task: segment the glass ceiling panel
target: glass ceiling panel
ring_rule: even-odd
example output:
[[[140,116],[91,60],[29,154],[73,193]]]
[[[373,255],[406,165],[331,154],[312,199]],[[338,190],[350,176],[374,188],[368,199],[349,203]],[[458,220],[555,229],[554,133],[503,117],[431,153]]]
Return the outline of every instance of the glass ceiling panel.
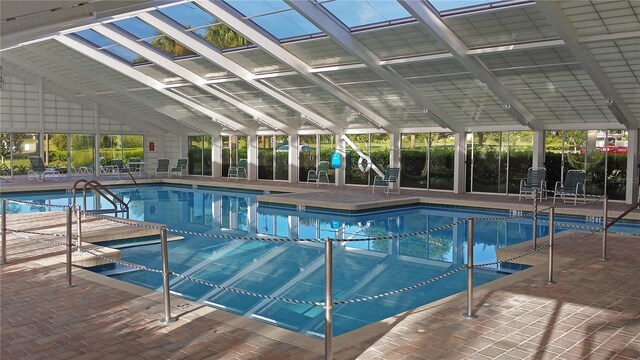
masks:
[[[215,17],[203,10],[193,3],[186,3],[178,5],[159,9],[159,11],[182,26],[187,29],[198,28],[209,25],[214,24],[216,21]]]
[[[148,61],[138,54],[118,44],[106,37],[91,29],[87,29],[74,33],[74,34],[92,44],[102,51],[105,51],[128,63],[133,64],[143,63]]]
[[[493,3],[499,2],[501,1],[489,0],[427,0],[436,10],[440,12],[468,7]]]
[[[196,55],[191,50],[137,18],[127,18],[127,19],[116,21],[113,24],[137,38],[141,40],[172,57],[178,57]]]
[[[250,42],[232,29],[221,23],[212,15],[193,3],[186,3],[160,9],[158,10],[163,14],[188,30],[201,37],[219,49],[228,49],[250,45]]]
[[[227,3],[251,21],[279,40],[321,33],[319,29],[281,0],[224,0]]]
[[[402,5],[395,0],[331,0],[320,3],[322,6],[347,26],[351,28],[364,25],[387,22],[394,20],[406,18],[410,18],[411,16]]]

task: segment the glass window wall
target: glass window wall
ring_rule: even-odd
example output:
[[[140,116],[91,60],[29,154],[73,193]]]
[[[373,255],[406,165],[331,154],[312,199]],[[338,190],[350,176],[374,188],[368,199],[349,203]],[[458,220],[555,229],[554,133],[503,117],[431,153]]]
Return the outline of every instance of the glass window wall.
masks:
[[[113,159],[123,159],[122,150],[122,137],[119,135],[101,135],[100,138],[100,149],[99,147],[100,164],[104,166],[111,165]]]
[[[13,150],[12,162],[13,170],[13,174],[16,175],[26,174],[31,167],[28,157],[31,156],[38,156],[40,153],[38,134],[28,133],[11,133],[11,147]]]
[[[0,176],[11,176],[11,154],[10,137],[10,133],[0,133]]]
[[[580,131],[547,131],[545,135],[545,165],[547,169],[547,184],[550,189],[554,188],[556,181],[563,181],[566,174],[569,170],[586,170],[586,175],[585,193],[592,195],[608,195],[609,199],[624,200],[626,188],[626,177],[628,132],[621,130],[592,130]]]
[[[189,136],[188,139],[189,146],[188,159],[188,173],[192,175],[212,175],[212,136]]]
[[[68,138],[67,134],[44,134],[43,140],[44,150],[43,148],[44,157],[43,161],[47,167],[56,168],[60,170],[67,170],[67,155],[69,150],[68,145]]]
[[[429,189],[436,189],[453,190],[453,184],[452,180],[454,168],[455,140],[453,133],[409,133],[402,134],[400,164],[401,169],[400,186],[407,187]]]
[[[247,136],[226,135],[222,137],[222,177],[228,177],[228,170],[229,166],[236,166],[240,159],[247,159],[247,152],[248,146],[247,140],[248,140]]]
[[[317,166],[317,143],[318,135],[299,135],[299,141],[300,147],[298,164],[299,172],[299,182],[307,182],[308,170],[315,170]]]
[[[274,168],[274,136],[258,136],[258,179],[273,180]],[[288,154],[288,149],[280,149],[276,150],[283,153]]]
[[[95,155],[94,142],[94,135],[82,134],[71,134],[70,154],[71,154],[70,158],[71,166],[78,170],[85,167],[88,171],[93,172]]]
[[[320,152],[318,161],[327,161],[331,164],[331,158],[332,154],[336,151],[336,136],[331,134],[325,134],[323,135],[319,135]],[[331,183],[335,183],[335,171],[331,166],[328,172],[329,182]]]
[[[532,166],[533,146],[533,136],[531,131],[513,131],[509,132],[476,132],[467,134],[466,188],[468,192],[514,193],[518,193],[520,180],[526,177],[527,169]]]
[[[348,136],[355,145],[366,155],[370,158],[373,163],[382,171],[389,165],[390,151],[390,134],[385,133],[383,134],[352,134]],[[346,154],[346,178],[345,180],[347,184],[359,184],[368,185],[372,183],[374,178],[377,174],[372,170],[366,173],[361,171],[358,165],[360,157],[356,151],[347,145]]]

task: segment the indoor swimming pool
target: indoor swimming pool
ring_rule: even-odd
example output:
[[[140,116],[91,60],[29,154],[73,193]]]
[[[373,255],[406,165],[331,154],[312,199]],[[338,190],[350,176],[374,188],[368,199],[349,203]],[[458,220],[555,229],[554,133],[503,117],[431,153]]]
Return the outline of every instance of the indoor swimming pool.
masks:
[[[178,186],[150,185],[137,187],[115,187],[111,189],[129,203],[132,219],[164,224],[170,229],[194,232],[202,235],[179,234],[185,239],[169,242],[169,266],[171,271],[212,283],[265,295],[320,303],[324,298],[324,244],[315,240],[328,238],[351,241],[334,244],[334,301],[368,297],[409,286],[444,274],[466,263],[467,226],[463,223],[425,234],[395,239],[356,241],[419,232],[457,222],[470,217],[509,217],[510,211],[446,206],[414,206],[352,214],[257,204],[256,197],[260,192]],[[315,305],[294,304],[225,291],[173,276],[169,285],[174,295],[311,336],[322,337],[324,324],[323,307]],[[434,283],[374,300],[339,305],[334,308],[334,333],[339,335],[462,291],[466,290],[466,272],[460,271]],[[496,249],[529,240],[532,235],[532,218],[527,217],[506,221],[476,221],[474,232],[474,264],[496,262]],[[123,241],[114,241],[102,244],[122,250],[123,260],[155,269],[161,269],[160,238],[150,237]],[[112,264],[92,268],[94,272],[161,292],[162,280],[160,274]],[[44,204],[65,205],[71,202],[69,192],[2,195],[7,198]],[[522,267],[514,263],[477,268],[474,285],[480,285],[518,270]],[[556,223],[589,226],[601,226],[584,216],[556,216]],[[609,231],[640,234],[640,226],[630,221],[621,221]],[[44,208],[9,203],[8,213],[40,211]],[[108,208],[109,204],[89,196],[88,209]],[[266,237],[313,240],[271,242],[259,240]],[[548,228],[542,220],[537,229],[538,236],[548,235]],[[241,236],[248,239],[215,239],[211,235]],[[568,229],[558,226],[556,232]]]

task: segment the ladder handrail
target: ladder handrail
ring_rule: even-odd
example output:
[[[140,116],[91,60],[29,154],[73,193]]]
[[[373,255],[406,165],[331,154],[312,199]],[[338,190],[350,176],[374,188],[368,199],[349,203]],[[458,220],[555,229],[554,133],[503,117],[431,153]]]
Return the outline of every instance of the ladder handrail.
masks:
[[[76,191],[79,184],[84,182],[83,191],[83,204],[86,211],[86,190],[89,188],[95,192],[100,196],[104,197],[109,203],[114,206],[114,210],[116,217],[118,212],[122,212],[126,213],[126,217],[129,218],[129,207],[127,203],[122,199],[110,190],[105,186],[96,180],[78,179],[80,180],[75,181],[72,188],[73,196],[73,205],[77,204],[76,203]],[[117,203],[121,204],[124,210],[119,209]],[[106,196],[105,193],[111,197]]]
[[[627,215],[632,211],[638,207],[640,206],[640,201],[638,202],[637,202],[631,206],[624,212],[612,221],[606,225],[606,229],[610,228],[612,226]],[[604,219],[605,224],[607,220],[608,219]]]

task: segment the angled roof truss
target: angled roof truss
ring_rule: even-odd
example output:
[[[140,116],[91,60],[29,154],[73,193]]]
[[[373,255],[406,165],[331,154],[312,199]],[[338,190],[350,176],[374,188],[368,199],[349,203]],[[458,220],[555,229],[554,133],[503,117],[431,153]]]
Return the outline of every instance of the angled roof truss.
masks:
[[[115,26],[109,25],[98,25],[92,29],[123,46],[139,54],[146,59],[179,76],[206,92],[232,105],[256,119],[260,119],[270,126],[277,130],[281,130],[287,134],[295,133],[295,129],[247,105],[243,102],[211,87],[206,85],[206,79],[203,78],[150,48],[140,43],[133,37],[127,34],[123,31],[117,30]]]
[[[412,14],[425,29],[431,33],[445,45],[458,61],[464,65],[472,74],[483,82],[500,100],[504,102],[506,111],[517,121],[523,125],[535,130],[541,130],[542,126],[532,113],[521,103],[519,99],[510,92],[506,88],[501,82],[481,61],[474,57],[469,55],[469,49],[451,29],[443,22],[438,14],[424,1],[400,1],[401,5]]]
[[[535,2],[558,32],[570,51],[580,63],[591,79],[595,83],[599,90],[608,100],[606,105],[610,107],[612,113],[620,123],[631,129],[637,129],[639,124],[632,111],[630,111],[626,105],[624,100],[610,81],[594,56],[584,43],[580,43],[578,33],[566,15],[563,9],[557,1],[540,1]]]
[[[69,35],[57,35],[55,39],[86,56],[104,64],[109,67],[135,80],[140,82],[173,99],[211,118],[213,122],[216,122],[235,131],[239,131],[248,135],[254,135],[256,131],[248,127],[211,110],[200,104],[191,100],[185,98],[165,88],[164,84],[159,81],[120,61]],[[214,134],[218,133],[218,129],[212,125],[201,125],[198,126],[205,132],[209,134]]]
[[[252,86],[270,96],[309,119],[323,128],[330,128],[336,126],[331,121],[319,115],[279,92],[267,86],[256,80],[256,76],[247,70],[223,55],[208,45],[199,37],[190,32],[185,32],[183,29],[167,20],[164,16],[156,11],[148,13],[142,14],[138,17],[189,48],[208,60],[232,73],[239,78]]]
[[[280,46],[280,44],[271,37],[239,18],[232,9],[218,1],[215,2],[202,0],[196,1],[202,8],[215,15],[218,19],[237,31],[254,43],[259,44],[261,48],[282,62],[288,65],[311,82],[330,93],[368,119],[378,125],[382,127],[389,132],[393,132],[395,128],[392,123],[373,111],[336,85],[324,78],[312,73],[309,66],[301,60]],[[335,133],[339,133],[343,130],[335,126],[328,127],[326,128]]]
[[[429,99],[419,90],[412,84],[395,72],[380,65],[380,59],[354,37],[350,33],[341,22],[331,15],[318,3],[306,0],[293,1],[289,0],[285,0],[289,5],[300,13],[311,22],[330,36],[335,41],[346,50],[365,63],[368,68],[383,79],[394,88],[403,92],[409,96],[419,107],[423,108],[425,112],[434,122],[443,127],[455,131],[459,131],[463,128],[458,124],[443,110]]]

